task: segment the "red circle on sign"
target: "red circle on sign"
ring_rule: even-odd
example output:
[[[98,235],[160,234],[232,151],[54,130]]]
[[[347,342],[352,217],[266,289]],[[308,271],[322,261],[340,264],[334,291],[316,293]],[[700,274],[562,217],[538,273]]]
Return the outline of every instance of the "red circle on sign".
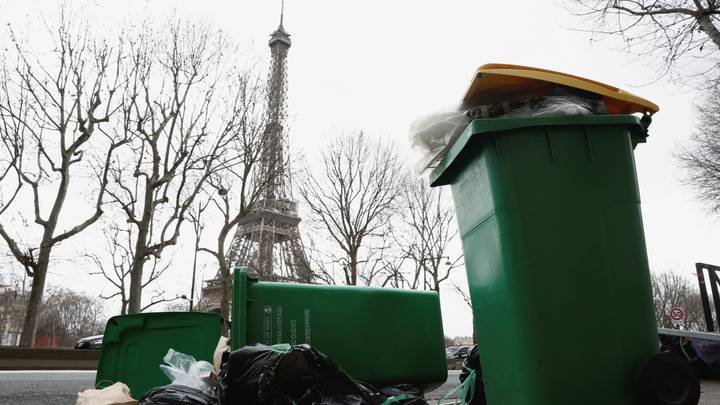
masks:
[[[670,314],[672,320],[677,321],[682,320],[684,317],[684,312],[681,308],[675,307],[671,309]]]

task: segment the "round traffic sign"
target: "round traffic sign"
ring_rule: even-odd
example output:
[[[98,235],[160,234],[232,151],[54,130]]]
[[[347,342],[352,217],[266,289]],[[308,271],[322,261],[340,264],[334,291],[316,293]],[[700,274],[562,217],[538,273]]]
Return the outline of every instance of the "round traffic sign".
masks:
[[[670,314],[672,320],[675,321],[680,321],[684,318],[685,314],[683,310],[679,307],[675,307],[671,309]]]

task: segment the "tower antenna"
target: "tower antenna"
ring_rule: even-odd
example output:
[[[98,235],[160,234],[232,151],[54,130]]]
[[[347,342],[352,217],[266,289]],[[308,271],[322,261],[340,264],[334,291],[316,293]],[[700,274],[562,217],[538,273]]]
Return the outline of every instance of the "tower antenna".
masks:
[[[280,23],[280,27],[284,26],[283,25],[284,9],[284,0],[281,0],[281,10]]]

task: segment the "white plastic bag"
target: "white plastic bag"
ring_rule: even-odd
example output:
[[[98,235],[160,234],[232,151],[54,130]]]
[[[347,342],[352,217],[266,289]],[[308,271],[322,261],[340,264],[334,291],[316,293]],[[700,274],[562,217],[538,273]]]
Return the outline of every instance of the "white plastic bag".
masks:
[[[211,392],[213,387],[212,373],[215,367],[210,363],[206,361],[198,361],[192,356],[178,352],[171,348],[163,359],[164,364],[160,365],[161,370],[168,376],[172,384],[178,385],[182,385],[208,392]]]
[[[418,118],[410,125],[410,140],[412,148],[422,156],[414,166],[417,173],[421,174],[427,169],[435,166],[442,158],[472,120],[478,118],[512,118],[554,116],[587,115],[600,115],[607,114],[607,107],[602,99],[590,96],[585,97],[571,93],[558,85],[551,94],[539,95],[533,94],[490,105],[475,105],[457,104]]]
[[[117,382],[103,389],[89,389],[78,393],[76,405],[136,405],[137,401],[130,396],[130,391],[127,385],[121,382]]]
[[[224,352],[231,352],[230,342],[229,338],[224,336],[220,336],[218,343],[214,352],[213,359],[214,370],[216,375],[220,374],[220,370],[222,363],[222,356]]]

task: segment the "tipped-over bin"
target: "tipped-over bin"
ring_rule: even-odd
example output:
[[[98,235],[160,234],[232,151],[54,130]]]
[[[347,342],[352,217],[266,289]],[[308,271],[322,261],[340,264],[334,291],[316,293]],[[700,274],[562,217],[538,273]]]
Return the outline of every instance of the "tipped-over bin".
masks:
[[[306,343],[327,355],[354,378],[381,386],[397,383],[412,383],[426,386],[444,382],[447,377],[447,372],[439,297],[435,292],[415,291],[385,288],[352,287],[271,282],[260,282],[248,276],[247,269],[238,267],[234,274],[231,328],[232,347],[237,348],[245,344],[260,343],[271,345],[281,343],[299,344]]]

